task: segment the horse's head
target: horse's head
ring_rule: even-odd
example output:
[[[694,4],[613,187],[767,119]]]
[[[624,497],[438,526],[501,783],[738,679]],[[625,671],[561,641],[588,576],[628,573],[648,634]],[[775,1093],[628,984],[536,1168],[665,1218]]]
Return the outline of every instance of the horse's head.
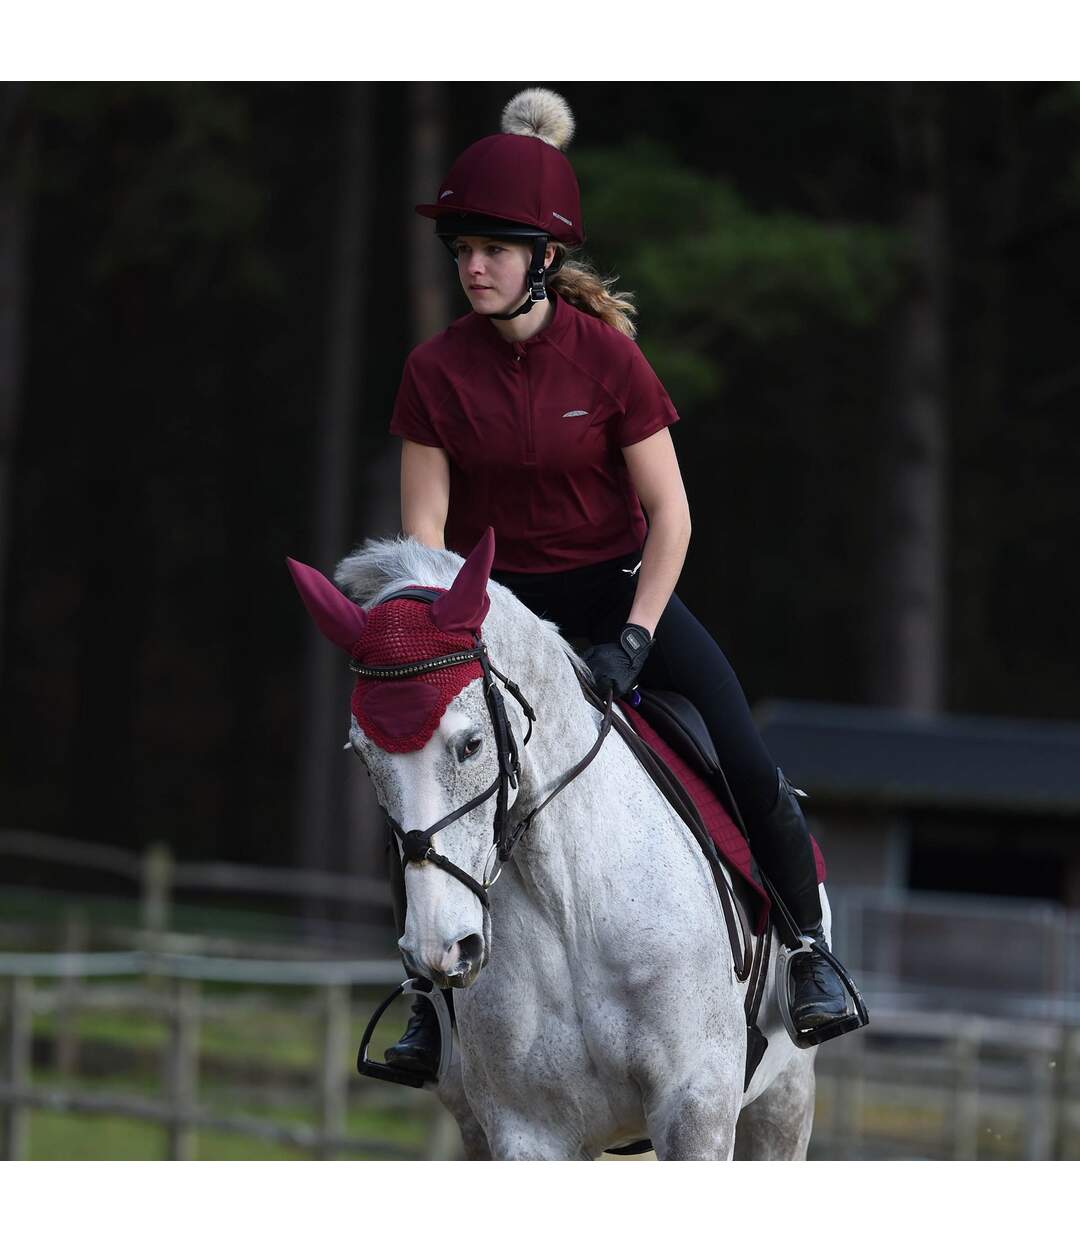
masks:
[[[350,741],[368,770],[406,866],[407,920],[399,945],[410,967],[441,985],[469,986],[489,957],[490,923],[487,913],[487,882],[495,871],[494,838],[506,824],[505,811],[517,797],[517,747],[479,635],[489,606],[487,587],[495,547],[490,528],[447,587],[396,583],[377,592],[367,608],[357,605],[314,569],[289,559],[289,568],[306,607],[325,637],[348,652],[358,679],[352,695]],[[459,559],[449,552],[430,553],[444,580]]]

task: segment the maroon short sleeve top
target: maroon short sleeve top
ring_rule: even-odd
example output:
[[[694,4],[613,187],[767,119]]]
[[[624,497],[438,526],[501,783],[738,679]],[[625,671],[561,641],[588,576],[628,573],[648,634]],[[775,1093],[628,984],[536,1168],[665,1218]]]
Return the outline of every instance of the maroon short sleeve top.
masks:
[[[552,320],[544,330],[523,343],[506,342],[486,317],[471,313],[409,353],[389,430],[402,438],[446,449],[450,464],[450,497],[444,540],[448,547],[465,556],[490,524],[496,533],[495,568],[510,572],[554,572],[614,558],[641,546],[647,527],[621,451],[679,420],[671,400],[634,341],[556,296]]]

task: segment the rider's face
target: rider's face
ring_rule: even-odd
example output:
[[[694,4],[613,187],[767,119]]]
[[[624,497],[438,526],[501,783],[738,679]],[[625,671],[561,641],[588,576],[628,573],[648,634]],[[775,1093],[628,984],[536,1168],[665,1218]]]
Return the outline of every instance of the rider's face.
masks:
[[[474,311],[484,314],[500,314],[515,309],[524,299],[526,278],[531,252],[530,246],[505,239],[471,236],[460,236],[454,242],[459,278]]]

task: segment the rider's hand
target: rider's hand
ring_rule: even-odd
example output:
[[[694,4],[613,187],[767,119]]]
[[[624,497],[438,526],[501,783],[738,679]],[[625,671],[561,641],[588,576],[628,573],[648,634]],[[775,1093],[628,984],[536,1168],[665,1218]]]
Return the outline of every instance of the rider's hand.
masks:
[[[602,698],[610,687],[614,699],[625,697],[636,684],[654,640],[646,628],[630,622],[622,628],[618,643],[605,643],[589,648],[582,654],[592,673],[597,692]]]

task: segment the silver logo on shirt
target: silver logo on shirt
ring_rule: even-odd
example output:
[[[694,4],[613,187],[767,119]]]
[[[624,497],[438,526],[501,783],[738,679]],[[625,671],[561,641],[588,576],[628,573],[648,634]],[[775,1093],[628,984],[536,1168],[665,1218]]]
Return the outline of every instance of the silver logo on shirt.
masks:
[[[580,410],[573,410],[566,413],[561,417],[565,418],[571,418],[588,416],[588,411],[578,409]]]

